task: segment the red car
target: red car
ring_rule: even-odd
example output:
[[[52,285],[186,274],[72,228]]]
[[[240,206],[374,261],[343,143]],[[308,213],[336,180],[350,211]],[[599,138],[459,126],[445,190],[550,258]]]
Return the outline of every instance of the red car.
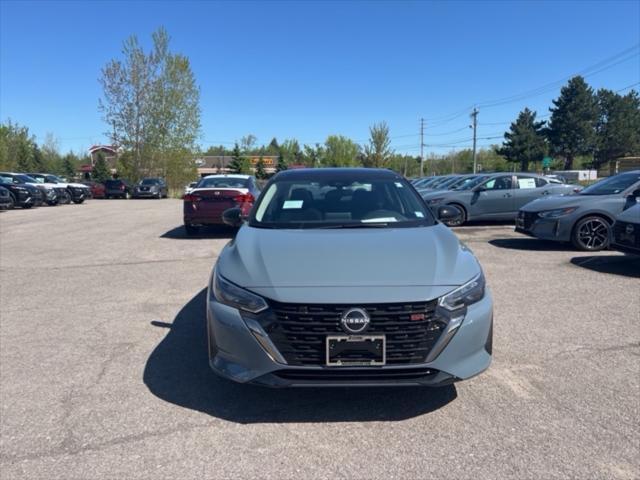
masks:
[[[183,209],[185,229],[188,235],[196,234],[201,226],[223,226],[222,214],[225,210],[235,207],[240,207],[244,216],[248,214],[260,192],[257,187],[255,177],[247,175],[213,175],[202,178],[190,193],[184,195]]]
[[[105,198],[105,186],[101,183],[100,183],[93,181],[87,181],[85,182],[81,182],[85,185],[89,187],[91,192],[92,198]]]

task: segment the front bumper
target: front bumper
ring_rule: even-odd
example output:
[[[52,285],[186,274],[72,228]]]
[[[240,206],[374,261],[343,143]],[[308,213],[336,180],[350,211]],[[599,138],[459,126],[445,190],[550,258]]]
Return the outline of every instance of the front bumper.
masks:
[[[319,386],[326,387],[349,386],[439,386],[473,377],[488,368],[491,362],[493,314],[493,300],[488,288],[483,299],[467,308],[464,320],[449,342],[437,357],[428,363],[369,367],[294,366],[283,363],[283,359],[268,336],[261,338],[252,332],[238,310],[220,303],[209,297],[206,310],[210,366],[217,374],[240,383],[251,383],[274,387],[296,387]]]
[[[570,222],[567,217],[549,218],[545,218],[539,217],[538,212],[526,212],[521,210],[518,214],[515,221],[515,231],[523,234],[545,240],[560,241],[570,241],[573,222]]]
[[[158,196],[158,191],[142,191],[134,190],[133,194],[132,195],[133,198],[154,198]]]

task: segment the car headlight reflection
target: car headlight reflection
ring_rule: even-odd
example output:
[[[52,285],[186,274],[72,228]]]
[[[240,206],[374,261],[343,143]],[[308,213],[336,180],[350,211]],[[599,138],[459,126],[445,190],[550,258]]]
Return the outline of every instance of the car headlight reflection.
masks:
[[[578,207],[567,207],[563,208],[545,211],[539,212],[538,216],[542,218],[556,218],[564,216],[574,212]]]
[[[451,311],[455,311],[466,307],[479,301],[484,297],[485,291],[485,279],[483,274],[481,271],[479,274],[468,282],[449,293],[441,297],[438,304],[445,309]]]
[[[253,313],[258,313],[268,308],[267,304],[263,298],[233,284],[214,272],[212,283],[212,291],[216,299],[221,303],[243,310]]]

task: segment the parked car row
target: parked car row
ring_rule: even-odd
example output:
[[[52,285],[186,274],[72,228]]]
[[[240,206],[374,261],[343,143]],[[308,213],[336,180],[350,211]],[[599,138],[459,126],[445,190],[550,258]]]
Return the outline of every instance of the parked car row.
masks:
[[[639,248],[636,242],[640,242],[640,228],[633,225],[640,223],[640,209],[634,207],[640,199],[640,171],[630,171],[606,178],[584,189],[578,185],[565,184],[563,178],[524,173],[507,173],[452,175],[430,177],[414,180],[413,185],[432,210],[444,205],[457,209],[460,214],[443,222],[450,226],[459,226],[473,220],[515,220],[516,231],[542,239],[572,243],[578,249],[586,251],[598,251],[612,246],[628,252]],[[613,225],[618,215],[623,215],[619,224]]]
[[[141,181],[134,185],[126,180],[120,179],[114,179],[105,181],[103,185],[104,189],[104,198],[120,198],[124,199],[135,198],[157,198],[155,199],[167,198],[168,194],[168,188],[165,182],[162,178],[152,177],[144,178]]]
[[[68,204],[72,202],[78,204],[83,203],[87,198],[91,198],[91,192],[87,186],[79,183],[69,183],[54,175],[45,173],[28,173],[0,172],[0,208],[9,209],[18,207],[26,209],[45,204],[52,206],[60,204]]]

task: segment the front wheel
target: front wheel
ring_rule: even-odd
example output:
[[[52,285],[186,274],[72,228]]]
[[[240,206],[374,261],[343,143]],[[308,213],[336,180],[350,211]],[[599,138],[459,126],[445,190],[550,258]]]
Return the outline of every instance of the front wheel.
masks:
[[[14,195],[11,192],[9,196],[10,200],[9,204],[7,208],[9,210],[10,210],[15,208],[16,202]]]
[[[84,202],[84,198],[81,199],[73,200],[73,203],[78,204],[82,204]]]
[[[455,227],[462,226],[466,221],[466,213],[463,207],[453,204],[447,205],[456,209],[461,213],[457,217],[447,220],[443,220],[443,223],[449,227]]]
[[[585,251],[599,251],[608,247],[610,235],[610,225],[604,218],[596,216],[590,216],[582,219],[577,222],[573,230],[571,239],[573,244],[577,249]]]

